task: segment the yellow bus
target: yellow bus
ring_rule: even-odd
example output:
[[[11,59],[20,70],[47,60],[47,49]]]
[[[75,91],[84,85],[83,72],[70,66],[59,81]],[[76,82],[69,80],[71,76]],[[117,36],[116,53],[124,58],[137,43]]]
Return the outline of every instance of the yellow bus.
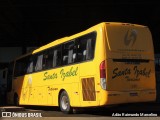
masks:
[[[8,95],[8,99],[9,103],[13,103],[16,105],[29,105],[52,106],[59,106],[61,111],[65,113],[71,112],[73,108],[82,107],[93,107],[112,105],[125,103],[144,102],[155,101],[156,97],[156,84],[155,77],[154,54],[152,39],[149,27],[140,25],[127,23],[103,22],[77,34],[59,39],[39,48],[28,54],[20,57],[15,60],[14,63],[12,86]]]

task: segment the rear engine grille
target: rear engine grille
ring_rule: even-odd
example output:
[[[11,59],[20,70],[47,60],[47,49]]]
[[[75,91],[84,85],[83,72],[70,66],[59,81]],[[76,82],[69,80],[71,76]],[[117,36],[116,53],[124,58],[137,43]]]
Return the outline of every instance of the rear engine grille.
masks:
[[[95,85],[94,77],[90,77],[92,78],[83,78],[82,81],[82,87],[83,101],[95,101],[96,100]]]

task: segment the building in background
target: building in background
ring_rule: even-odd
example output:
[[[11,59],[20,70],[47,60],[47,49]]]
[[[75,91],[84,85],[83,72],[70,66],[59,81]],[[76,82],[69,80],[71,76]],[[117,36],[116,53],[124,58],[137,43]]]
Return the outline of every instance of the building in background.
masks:
[[[160,54],[155,54],[155,64],[156,78],[156,82],[157,96],[157,102],[160,102]]]

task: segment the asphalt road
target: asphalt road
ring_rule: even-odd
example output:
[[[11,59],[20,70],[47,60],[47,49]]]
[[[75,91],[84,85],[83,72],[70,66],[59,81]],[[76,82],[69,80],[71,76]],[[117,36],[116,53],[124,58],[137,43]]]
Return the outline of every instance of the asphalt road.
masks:
[[[78,113],[72,114],[65,114],[60,111],[59,108],[55,107],[45,107],[29,106],[25,106],[25,110],[23,111],[12,112],[12,118],[0,118],[0,120],[17,120],[17,116],[19,116],[18,120],[19,119],[37,119],[32,117],[37,115],[37,116],[39,120],[41,119],[46,120],[55,119],[57,120],[62,118],[68,120],[83,119],[88,120],[86,119],[99,120],[104,120],[117,119],[117,118],[121,120],[123,117],[123,120],[126,119],[131,119],[136,117],[136,119],[144,119],[145,116],[148,119],[160,119],[160,104],[156,103],[135,103],[133,104],[126,104],[115,106],[108,107],[94,108],[90,108],[78,109],[80,110],[76,112]],[[29,116],[31,118],[25,118]],[[41,117],[43,118],[40,118]]]

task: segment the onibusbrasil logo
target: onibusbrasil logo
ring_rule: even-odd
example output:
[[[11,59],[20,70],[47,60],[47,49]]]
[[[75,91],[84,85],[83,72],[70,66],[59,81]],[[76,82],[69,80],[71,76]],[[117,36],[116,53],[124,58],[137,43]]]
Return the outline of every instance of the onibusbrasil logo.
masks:
[[[42,117],[42,113],[38,112],[37,113],[33,112],[25,112],[27,113],[23,112],[22,113],[16,112],[2,112],[2,117],[6,117],[4,118],[9,117],[7,118],[12,117],[22,117],[20,118],[27,117]]]
[[[135,44],[137,37],[137,30],[133,29],[130,30],[129,29],[125,35],[124,42],[124,44],[127,46],[131,46],[131,47]]]

